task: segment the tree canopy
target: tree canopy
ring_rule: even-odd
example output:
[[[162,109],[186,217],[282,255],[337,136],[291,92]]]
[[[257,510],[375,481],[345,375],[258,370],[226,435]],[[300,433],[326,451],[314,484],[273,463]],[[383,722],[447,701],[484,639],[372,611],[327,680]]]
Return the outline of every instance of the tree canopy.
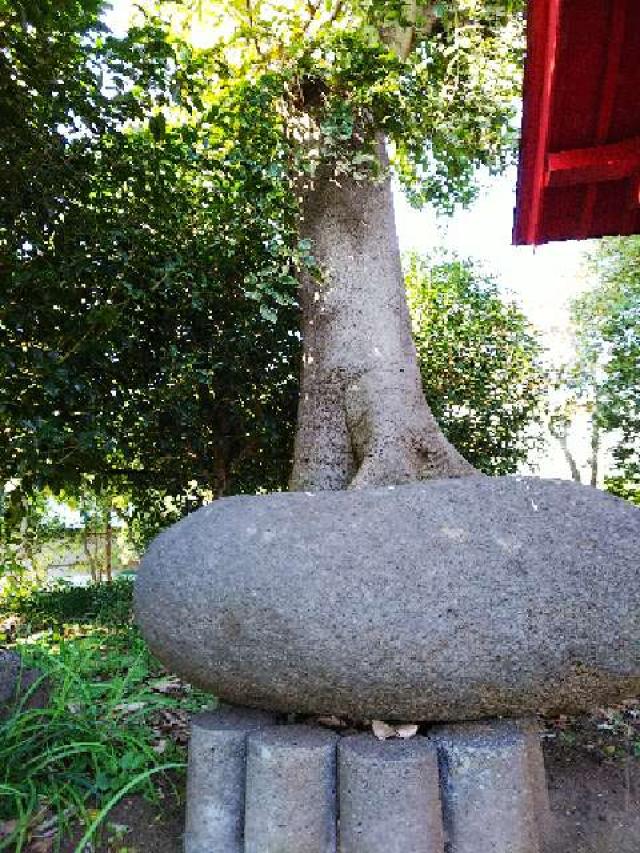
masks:
[[[489,276],[476,269],[470,261],[443,257],[430,259],[412,255],[407,262],[407,281],[409,304],[425,393],[430,407],[448,438],[475,467],[487,474],[500,475],[514,472],[540,440],[540,427],[547,378],[542,359],[542,350],[534,330],[516,305],[501,298],[496,282]]]
[[[217,493],[278,486],[285,483],[295,402],[298,348],[293,309],[295,244],[292,217],[272,155],[279,142],[258,119],[265,108],[264,92],[251,92],[249,84],[222,93],[208,115],[167,125],[156,105],[182,84],[187,98],[198,99],[197,63],[179,59],[163,31],[150,21],[121,41],[107,37],[89,12],[80,16],[80,5],[55,3],[16,7],[3,31],[6,42],[3,95],[7,105],[1,145],[5,164],[0,227],[3,301],[0,318],[3,335],[1,412],[7,445],[2,455],[0,474],[6,480],[19,477],[27,487],[69,488],[87,473],[105,482],[116,478],[140,497],[151,489],[174,494],[194,479]],[[224,102],[216,125],[212,114]],[[47,55],[41,65],[32,58]]]
[[[31,488],[81,489],[88,474],[97,488],[130,491],[149,514],[168,493],[199,501],[205,488],[213,494],[284,486],[289,465],[298,371],[296,275],[302,265],[313,267],[312,247],[297,238],[299,188],[322,162],[365,179],[376,173],[375,140],[383,132],[392,148],[394,168],[414,203],[431,202],[445,210],[474,196],[473,172],[480,164],[499,170],[514,152],[513,116],[521,50],[521,9],[510,0],[469,0],[413,6],[379,0],[283,4],[261,1],[150,3],[124,39],[113,38],[100,22],[101,3],[72,0],[0,0],[0,273],[1,291],[0,413],[4,438],[0,459],[0,478]]]
[[[571,309],[576,343],[575,357],[566,369],[565,383],[574,399],[589,410],[596,429],[609,433],[613,444],[612,454],[616,470],[610,473],[605,482],[610,490],[640,503],[640,387],[638,381],[640,374],[640,237],[603,239],[590,254],[588,265],[595,282],[593,287],[575,301]]]

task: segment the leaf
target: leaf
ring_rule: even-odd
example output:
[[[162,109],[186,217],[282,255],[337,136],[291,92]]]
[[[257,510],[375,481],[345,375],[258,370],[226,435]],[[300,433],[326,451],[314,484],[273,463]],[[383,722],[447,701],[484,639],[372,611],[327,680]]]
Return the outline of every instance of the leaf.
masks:
[[[347,726],[346,722],[340,718],[334,715],[328,716],[322,716],[315,718],[315,721],[318,725],[331,728],[343,728]]]
[[[152,691],[164,694],[168,694],[185,691],[187,685],[182,680],[177,677],[172,677],[153,682],[150,684]]]
[[[31,841],[28,848],[29,853],[51,853],[54,845],[54,837],[49,838],[44,838]]]
[[[271,323],[276,324],[278,317],[277,312],[263,303],[260,303],[260,313],[262,317]]]
[[[123,712],[128,713],[132,713],[141,709],[145,707],[148,703],[138,701],[140,702],[125,703],[121,703],[114,706],[114,710]]]
[[[418,724],[401,724],[396,728],[396,732],[398,737],[403,739],[407,739],[412,737],[416,735],[418,731]]]
[[[0,839],[10,836],[16,829],[18,824],[17,820],[13,819],[14,820],[9,820],[0,822]]]
[[[149,119],[149,129],[155,141],[157,142],[164,138],[166,131],[166,121],[165,116],[161,113],[156,114]]]
[[[375,737],[381,740],[392,738],[396,735],[396,731],[394,727],[383,721],[373,720],[372,723],[372,730]]]
[[[394,738],[408,739],[416,735],[418,731],[418,725],[410,723],[396,724],[390,724],[383,721],[375,720],[372,723],[373,734],[380,740],[384,740]]]

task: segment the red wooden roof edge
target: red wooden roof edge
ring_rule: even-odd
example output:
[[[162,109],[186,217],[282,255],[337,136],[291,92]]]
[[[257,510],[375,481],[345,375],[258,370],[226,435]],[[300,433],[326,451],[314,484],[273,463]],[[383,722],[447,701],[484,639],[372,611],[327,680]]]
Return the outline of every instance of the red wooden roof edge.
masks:
[[[573,239],[640,232],[640,2],[636,0],[529,0],[522,131],[513,240],[515,244],[538,244],[553,240]]]

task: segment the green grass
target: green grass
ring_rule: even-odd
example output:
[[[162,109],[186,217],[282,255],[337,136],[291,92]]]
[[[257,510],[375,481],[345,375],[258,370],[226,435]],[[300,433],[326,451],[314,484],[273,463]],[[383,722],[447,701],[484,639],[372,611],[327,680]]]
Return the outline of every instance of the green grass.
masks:
[[[26,668],[38,667],[50,689],[46,708],[28,708],[29,693],[0,725],[0,850],[25,851],[30,840],[48,833],[55,838],[52,850],[59,850],[62,839],[86,834],[76,849],[84,851],[86,842],[105,825],[110,810],[123,796],[138,792],[155,801],[178,781],[186,759],[186,727],[188,714],[210,703],[212,698],[169,676],[152,657],[141,637],[129,619],[123,626],[62,624],[20,637],[16,644]]]

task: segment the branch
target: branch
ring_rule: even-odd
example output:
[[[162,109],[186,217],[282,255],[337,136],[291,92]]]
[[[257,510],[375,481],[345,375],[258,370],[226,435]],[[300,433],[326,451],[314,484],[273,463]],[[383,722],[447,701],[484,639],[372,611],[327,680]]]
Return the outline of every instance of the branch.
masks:
[[[566,460],[570,469],[572,480],[578,483],[582,482],[579,470],[575,460],[568,446],[566,435],[561,433],[555,436],[559,442],[563,451]]]
[[[310,33],[314,24],[316,30],[323,26],[329,25],[334,22],[342,10],[344,4],[344,0],[335,0],[328,17],[324,20],[316,17],[321,5],[320,1],[314,6],[311,2],[307,2],[307,9],[312,13],[303,28],[303,35]]]

